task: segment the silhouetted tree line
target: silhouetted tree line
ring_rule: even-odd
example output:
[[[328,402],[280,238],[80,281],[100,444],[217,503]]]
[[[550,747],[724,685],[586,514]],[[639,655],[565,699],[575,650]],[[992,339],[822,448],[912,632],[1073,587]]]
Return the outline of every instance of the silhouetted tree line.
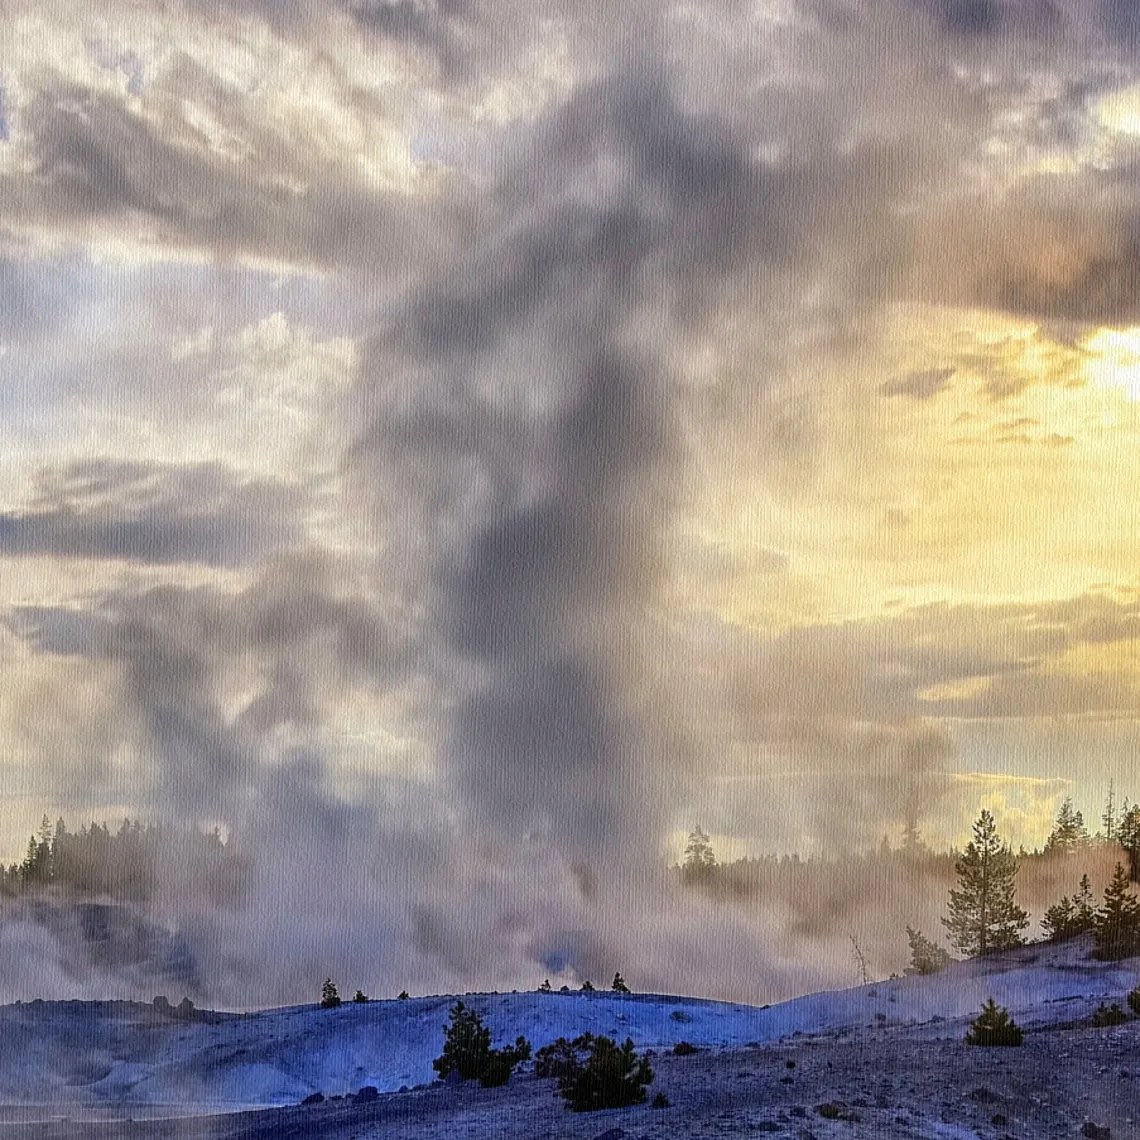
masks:
[[[683,859],[672,871],[682,883],[721,897],[745,898],[760,893],[778,896],[789,890],[810,889],[815,897],[831,883],[839,896],[870,875],[878,875],[892,867],[906,867],[938,881],[952,882],[961,853],[954,849],[939,853],[924,844],[914,823],[907,823],[901,846],[892,847],[886,836],[876,848],[835,858],[819,856],[804,857],[794,853],[747,857],[726,864],[718,861],[708,835],[698,826],[689,836]],[[1119,850],[1134,882],[1140,882],[1140,803],[1130,804],[1126,797],[1119,808],[1111,784],[1099,832],[1092,835],[1070,797],[1064,800],[1044,846],[1029,852],[1022,847],[1016,856],[1024,880],[1035,878],[1035,868],[1054,867],[1091,848]]]
[[[195,829],[125,819],[115,832],[105,823],[89,823],[72,832],[61,817],[53,827],[45,814],[38,832],[30,837],[23,862],[0,866],[0,892],[8,896],[39,894],[108,897],[118,901],[147,902],[157,897],[163,868],[184,883],[190,881],[198,898],[216,902],[232,901],[240,892],[246,865],[230,844],[224,843],[218,829],[205,833]],[[171,854],[177,849],[177,865],[172,867]]]

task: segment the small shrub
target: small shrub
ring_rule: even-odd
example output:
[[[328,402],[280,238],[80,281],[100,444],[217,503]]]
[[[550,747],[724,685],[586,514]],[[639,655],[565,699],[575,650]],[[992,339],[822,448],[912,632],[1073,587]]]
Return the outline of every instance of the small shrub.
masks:
[[[939,973],[954,961],[949,953],[942,947],[926,937],[919,931],[907,926],[906,931],[911,952],[911,966],[904,971],[906,975],[929,975]]]
[[[1093,1028],[1103,1028],[1122,1024],[1128,1020],[1127,1015],[1117,1002],[1108,1007],[1102,1002],[1093,1015],[1091,1021]]]
[[[595,988],[589,980],[585,980],[581,987],[581,992],[594,992]]]
[[[646,1086],[653,1081],[654,1074],[649,1061],[636,1055],[633,1040],[628,1038],[620,1048],[611,1038],[597,1037],[585,1066],[560,1081],[560,1091],[571,1109],[576,1112],[627,1107],[644,1103],[647,1098]]]
[[[511,1074],[512,1065],[500,1053],[493,1053],[486,1063],[479,1076],[480,1084],[485,1087],[498,1087],[506,1084]]]
[[[477,1079],[489,1061],[491,1052],[491,1033],[478,1013],[467,1008],[462,1001],[458,1001],[449,1012],[449,1024],[444,1027],[445,1041],[442,1055],[433,1061],[433,1067],[441,1079],[445,1079],[454,1070],[462,1080]]]
[[[539,1049],[535,1056],[535,1075],[540,1078],[551,1078],[560,1079],[574,1074],[583,1068],[593,1048],[594,1038],[592,1034],[583,1033],[571,1041],[563,1037]]]
[[[654,1109],[664,1109],[670,1107],[670,1102],[666,1095],[658,1091],[655,1095],[650,1103],[650,1107]]]
[[[617,972],[614,977],[611,988],[615,992],[628,994],[630,991],[620,972]]]
[[[570,990],[568,985],[565,984],[560,987],[559,993],[568,994]]]
[[[685,1056],[694,1054],[699,1051],[697,1047],[687,1041],[681,1041],[676,1043],[673,1049],[673,1053],[678,1056]]]
[[[352,999],[354,1003],[361,1004],[368,1003],[369,999],[363,992],[362,990],[358,989],[355,993],[353,999]]]
[[[339,1007],[342,1003],[336,986],[331,979],[327,979],[322,987],[321,1007],[328,1009]]]
[[[966,1044],[991,1047],[998,1046],[1020,1046],[1023,1041],[1023,1032],[1010,1018],[1009,1012],[1006,1008],[997,1006],[993,998],[989,998],[983,1006],[981,1013],[972,1023],[965,1039]]]
[[[552,988],[549,979],[547,979],[538,987],[538,992],[543,993],[552,993]]]
[[[827,1102],[816,1106],[816,1111],[819,1116],[823,1118],[832,1120],[839,1119],[842,1111],[841,1106],[833,1102]]]
[[[1140,1016],[1140,986],[1129,992],[1127,996],[1127,1003],[1130,1010],[1134,1015]]]
[[[402,990],[398,996],[398,1000],[409,1000],[410,995],[407,990]]]
[[[441,1079],[446,1079],[454,1071],[461,1080],[478,1079],[484,1086],[491,1087],[506,1084],[515,1065],[528,1060],[531,1055],[531,1044],[522,1036],[517,1037],[515,1045],[495,1050],[491,1049],[491,1034],[479,1014],[460,1001],[451,1009],[449,1025],[445,1026],[445,1040],[443,1053],[433,1061],[433,1067]]]

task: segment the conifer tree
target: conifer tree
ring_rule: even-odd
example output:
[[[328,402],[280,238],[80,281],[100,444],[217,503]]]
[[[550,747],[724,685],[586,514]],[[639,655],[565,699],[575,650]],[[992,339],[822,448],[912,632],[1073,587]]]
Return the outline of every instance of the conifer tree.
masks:
[[[1008,1009],[997,1006],[995,1000],[991,997],[983,1004],[982,1013],[972,1022],[965,1041],[967,1045],[984,1046],[1021,1046],[1023,1039],[1023,1031],[1011,1019]]]
[[[973,828],[973,838],[955,865],[960,884],[950,891],[948,916],[942,920],[955,947],[966,956],[978,956],[1022,945],[1024,941],[1019,933],[1029,925],[1028,914],[1015,903],[1015,882],[1019,862],[998,837],[993,814],[983,808]]]
[[[1101,819],[1105,841],[1111,842],[1115,839],[1116,817],[1114,801],[1114,781],[1110,780],[1105,809]]]
[[[1071,798],[1066,796],[1059,811],[1053,828],[1045,844],[1045,853],[1072,854],[1088,842],[1088,834],[1081,812],[1075,809]]]
[[[321,1007],[328,1009],[339,1007],[342,1003],[337,987],[330,978],[325,981],[322,986],[322,990]]]
[[[683,876],[686,881],[697,881],[707,879],[716,868],[716,858],[708,836],[699,826],[688,837],[682,869]]]
[[[1089,879],[1087,873],[1080,878],[1078,893],[1074,897],[1074,922],[1077,934],[1084,933],[1094,928],[1096,909]]]
[[[911,965],[903,972],[907,975],[929,975],[938,973],[949,965],[953,960],[948,952],[942,947],[926,937],[919,931],[907,926],[906,931],[911,952]]]
[[[1116,840],[1129,856],[1129,865],[1132,881],[1140,881],[1140,804],[1128,805],[1127,800],[1116,830]]]
[[[1140,953],[1140,901],[1130,890],[1129,876],[1123,865],[1118,863],[1111,881],[1105,891],[1103,904],[1096,913],[1094,931],[1094,957],[1103,960],[1117,960]]]
[[[1042,922],[1042,927],[1049,941],[1058,942],[1078,936],[1094,929],[1096,911],[1088,875],[1084,874],[1081,878],[1078,891],[1072,898],[1065,896],[1057,903],[1046,909]]]

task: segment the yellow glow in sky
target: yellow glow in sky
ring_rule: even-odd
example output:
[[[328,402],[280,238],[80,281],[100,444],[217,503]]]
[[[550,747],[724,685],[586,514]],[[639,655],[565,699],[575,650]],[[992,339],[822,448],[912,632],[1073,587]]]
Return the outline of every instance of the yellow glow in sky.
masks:
[[[1104,386],[1118,386],[1124,388],[1128,396],[1134,400],[1140,399],[1140,326],[1124,329],[1101,328],[1084,342],[1084,349],[1091,355],[1084,365],[1087,375],[1095,382]]]
[[[1140,136],[1140,83],[1116,91],[1102,99],[1096,106],[1096,117],[1102,126],[1112,131],[1125,135]]]

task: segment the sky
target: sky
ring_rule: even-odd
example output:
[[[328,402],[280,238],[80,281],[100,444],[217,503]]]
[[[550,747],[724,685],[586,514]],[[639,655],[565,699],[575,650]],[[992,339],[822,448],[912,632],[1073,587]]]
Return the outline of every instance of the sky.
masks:
[[[699,823],[723,856],[790,850],[831,855],[899,838],[908,819],[936,846],[963,841],[980,806],[1013,844],[1040,844],[1065,795],[1096,823],[1108,788],[1138,799],[1140,431],[1140,11],[1128,0],[776,0],[622,4],[502,0],[111,0],[88,13],[67,0],[0,0],[0,757],[0,840],[14,859],[44,812],[77,821],[141,816],[217,825],[264,854],[264,897],[285,910],[337,878],[332,910],[384,896],[384,941],[467,978],[481,936],[511,939],[519,972],[533,957],[536,910],[565,943],[602,936],[579,912],[604,895],[617,924],[622,898],[658,873]]]

